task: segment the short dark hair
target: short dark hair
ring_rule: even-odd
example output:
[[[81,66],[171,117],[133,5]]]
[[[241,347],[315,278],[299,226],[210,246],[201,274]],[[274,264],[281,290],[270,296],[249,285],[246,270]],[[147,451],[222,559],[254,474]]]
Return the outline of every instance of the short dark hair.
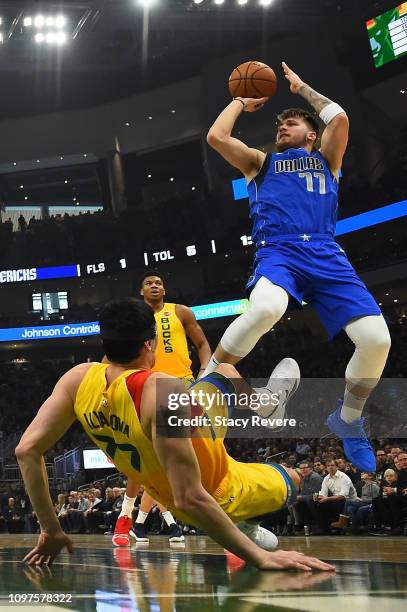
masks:
[[[309,124],[313,131],[315,131],[318,138],[320,131],[320,125],[315,115],[306,110],[299,108],[290,108],[282,111],[277,117],[277,124],[278,126],[284,121],[289,118],[301,118]]]
[[[140,288],[143,286],[144,280],[148,277],[152,276],[159,277],[163,283],[164,285],[164,280],[162,274],[157,270],[153,269],[149,269],[144,273],[140,279],[140,284],[139,282]]]
[[[154,313],[150,306],[143,301],[129,297],[108,302],[102,309],[99,316],[100,332],[104,351],[109,361],[117,363],[127,363],[140,355],[141,348],[146,340],[156,338],[156,327]]]
[[[303,466],[310,468],[312,467],[312,464],[308,461],[300,461],[299,463],[299,467],[300,469],[302,465]]]

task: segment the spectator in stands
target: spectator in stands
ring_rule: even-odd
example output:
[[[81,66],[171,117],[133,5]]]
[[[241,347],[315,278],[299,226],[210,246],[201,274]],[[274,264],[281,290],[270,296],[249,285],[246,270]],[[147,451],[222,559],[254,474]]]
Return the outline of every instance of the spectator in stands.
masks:
[[[295,533],[301,532],[303,525],[312,525],[312,513],[310,507],[314,494],[318,493],[322,487],[323,477],[312,469],[312,465],[310,462],[302,461],[299,466],[302,477],[299,494],[293,506],[294,521],[295,521],[294,529]]]
[[[27,228],[27,223],[25,218],[21,213],[18,219],[18,223],[19,229],[22,233],[25,233]]]
[[[398,475],[394,469],[388,468],[384,473],[384,477],[380,485],[381,495],[373,500],[372,505],[372,509],[375,527],[373,531],[369,532],[373,535],[387,535],[395,526],[392,521],[390,505],[390,498],[397,494],[397,487]]]
[[[396,446],[395,447],[391,447],[390,454],[391,454],[393,458],[393,463],[396,458],[397,458],[400,453],[402,453],[402,449],[400,447]]]
[[[66,495],[63,493],[59,493],[57,498],[57,502],[54,505],[57,516],[62,510],[62,509],[66,502]]]
[[[15,503],[15,499],[11,496],[8,501],[8,505],[4,513],[4,516],[7,527],[9,533],[24,533],[24,521],[22,511]]]
[[[354,530],[358,530],[360,525],[364,523],[372,507],[372,501],[380,495],[380,488],[375,481],[375,474],[366,472],[361,475],[363,483],[361,497],[346,500],[343,512],[339,517],[339,521],[331,523],[331,527],[338,529],[345,529],[351,523]]]
[[[311,530],[314,535],[320,535],[330,533],[329,527],[331,522],[338,520],[340,515],[343,511],[346,500],[357,498],[356,491],[352,482],[346,474],[338,470],[335,460],[328,460],[326,465],[328,473],[323,480],[320,492],[317,498],[310,503],[310,506],[314,521],[318,528]]]
[[[86,520],[86,526],[90,533],[97,533],[100,528],[106,528],[104,521],[104,513],[112,510],[114,499],[112,487],[107,487],[105,491],[105,497],[102,499],[100,490],[96,490],[95,494],[97,497],[91,508],[85,512]]]
[[[62,507],[58,514],[58,516],[61,526],[64,531],[71,532],[72,530],[71,512],[78,507],[78,503],[72,495],[68,495],[66,503]]]
[[[351,464],[347,462],[341,457],[336,459],[336,463],[339,470],[346,474],[351,480],[353,484],[361,480],[361,473]]]
[[[104,534],[112,534],[114,531],[117,519],[120,513],[124,498],[121,489],[118,487],[113,487],[113,500],[112,509],[105,513],[105,522],[109,529]]]
[[[379,449],[376,453],[376,473],[379,474],[383,475],[384,471],[388,468],[388,466],[386,462],[386,454],[384,450],[383,449]]]
[[[390,509],[392,520],[393,529],[391,530],[390,535],[399,535],[403,533],[403,526],[405,513],[407,512],[407,452],[402,451],[394,458],[395,464],[397,460],[398,470],[398,477],[396,491],[396,495],[390,495],[389,498]]]
[[[299,439],[296,446],[296,453],[300,460],[304,459],[310,455],[311,451],[311,447],[308,442],[303,439]]]
[[[325,464],[321,461],[320,457],[315,457],[314,460],[313,469],[315,472],[323,477],[325,477],[327,473]]]
[[[84,517],[84,512],[88,509],[90,505],[89,500],[85,498],[83,492],[74,492],[76,496],[72,496],[76,501],[75,507],[71,506],[68,511],[71,528],[71,533],[85,533],[86,527]]]

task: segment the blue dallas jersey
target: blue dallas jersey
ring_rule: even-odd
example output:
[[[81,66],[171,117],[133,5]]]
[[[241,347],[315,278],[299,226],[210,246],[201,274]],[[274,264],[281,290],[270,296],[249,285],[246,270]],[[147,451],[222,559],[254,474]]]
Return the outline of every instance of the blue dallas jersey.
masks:
[[[338,199],[338,182],[329,169],[325,160],[319,151],[314,151],[310,154],[303,148],[291,148],[281,153],[267,154],[260,172],[248,185],[250,208],[250,217],[253,221],[252,238],[257,247],[265,246],[271,243],[275,235],[323,234],[334,237],[337,217]]]

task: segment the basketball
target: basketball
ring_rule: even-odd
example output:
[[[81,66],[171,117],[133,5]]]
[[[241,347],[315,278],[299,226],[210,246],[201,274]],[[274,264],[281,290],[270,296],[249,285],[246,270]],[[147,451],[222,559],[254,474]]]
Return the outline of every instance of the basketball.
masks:
[[[229,78],[229,90],[232,97],[254,98],[271,97],[275,94],[277,86],[277,78],[272,68],[262,62],[256,61],[249,61],[241,64],[233,70]]]

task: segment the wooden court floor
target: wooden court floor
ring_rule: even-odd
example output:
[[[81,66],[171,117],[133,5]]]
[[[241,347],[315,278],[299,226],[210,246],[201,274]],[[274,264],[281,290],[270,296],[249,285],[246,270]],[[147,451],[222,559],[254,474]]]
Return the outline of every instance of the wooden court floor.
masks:
[[[51,569],[25,567],[20,561],[37,540],[35,535],[0,535],[0,608],[11,610],[21,607],[28,609],[94,611],[111,612],[115,611],[168,612],[175,610],[253,612],[263,610],[325,612],[344,610],[374,612],[407,612],[407,538],[353,537],[294,537],[281,539],[282,548],[293,548],[334,563],[337,569],[336,573],[261,572],[249,567],[239,567],[236,558],[228,558],[222,549],[208,538],[190,536],[185,543],[170,545],[165,536],[152,536],[148,545],[134,545],[128,549],[113,549],[109,536],[73,536],[76,552],[71,556],[66,552],[58,558]]]

